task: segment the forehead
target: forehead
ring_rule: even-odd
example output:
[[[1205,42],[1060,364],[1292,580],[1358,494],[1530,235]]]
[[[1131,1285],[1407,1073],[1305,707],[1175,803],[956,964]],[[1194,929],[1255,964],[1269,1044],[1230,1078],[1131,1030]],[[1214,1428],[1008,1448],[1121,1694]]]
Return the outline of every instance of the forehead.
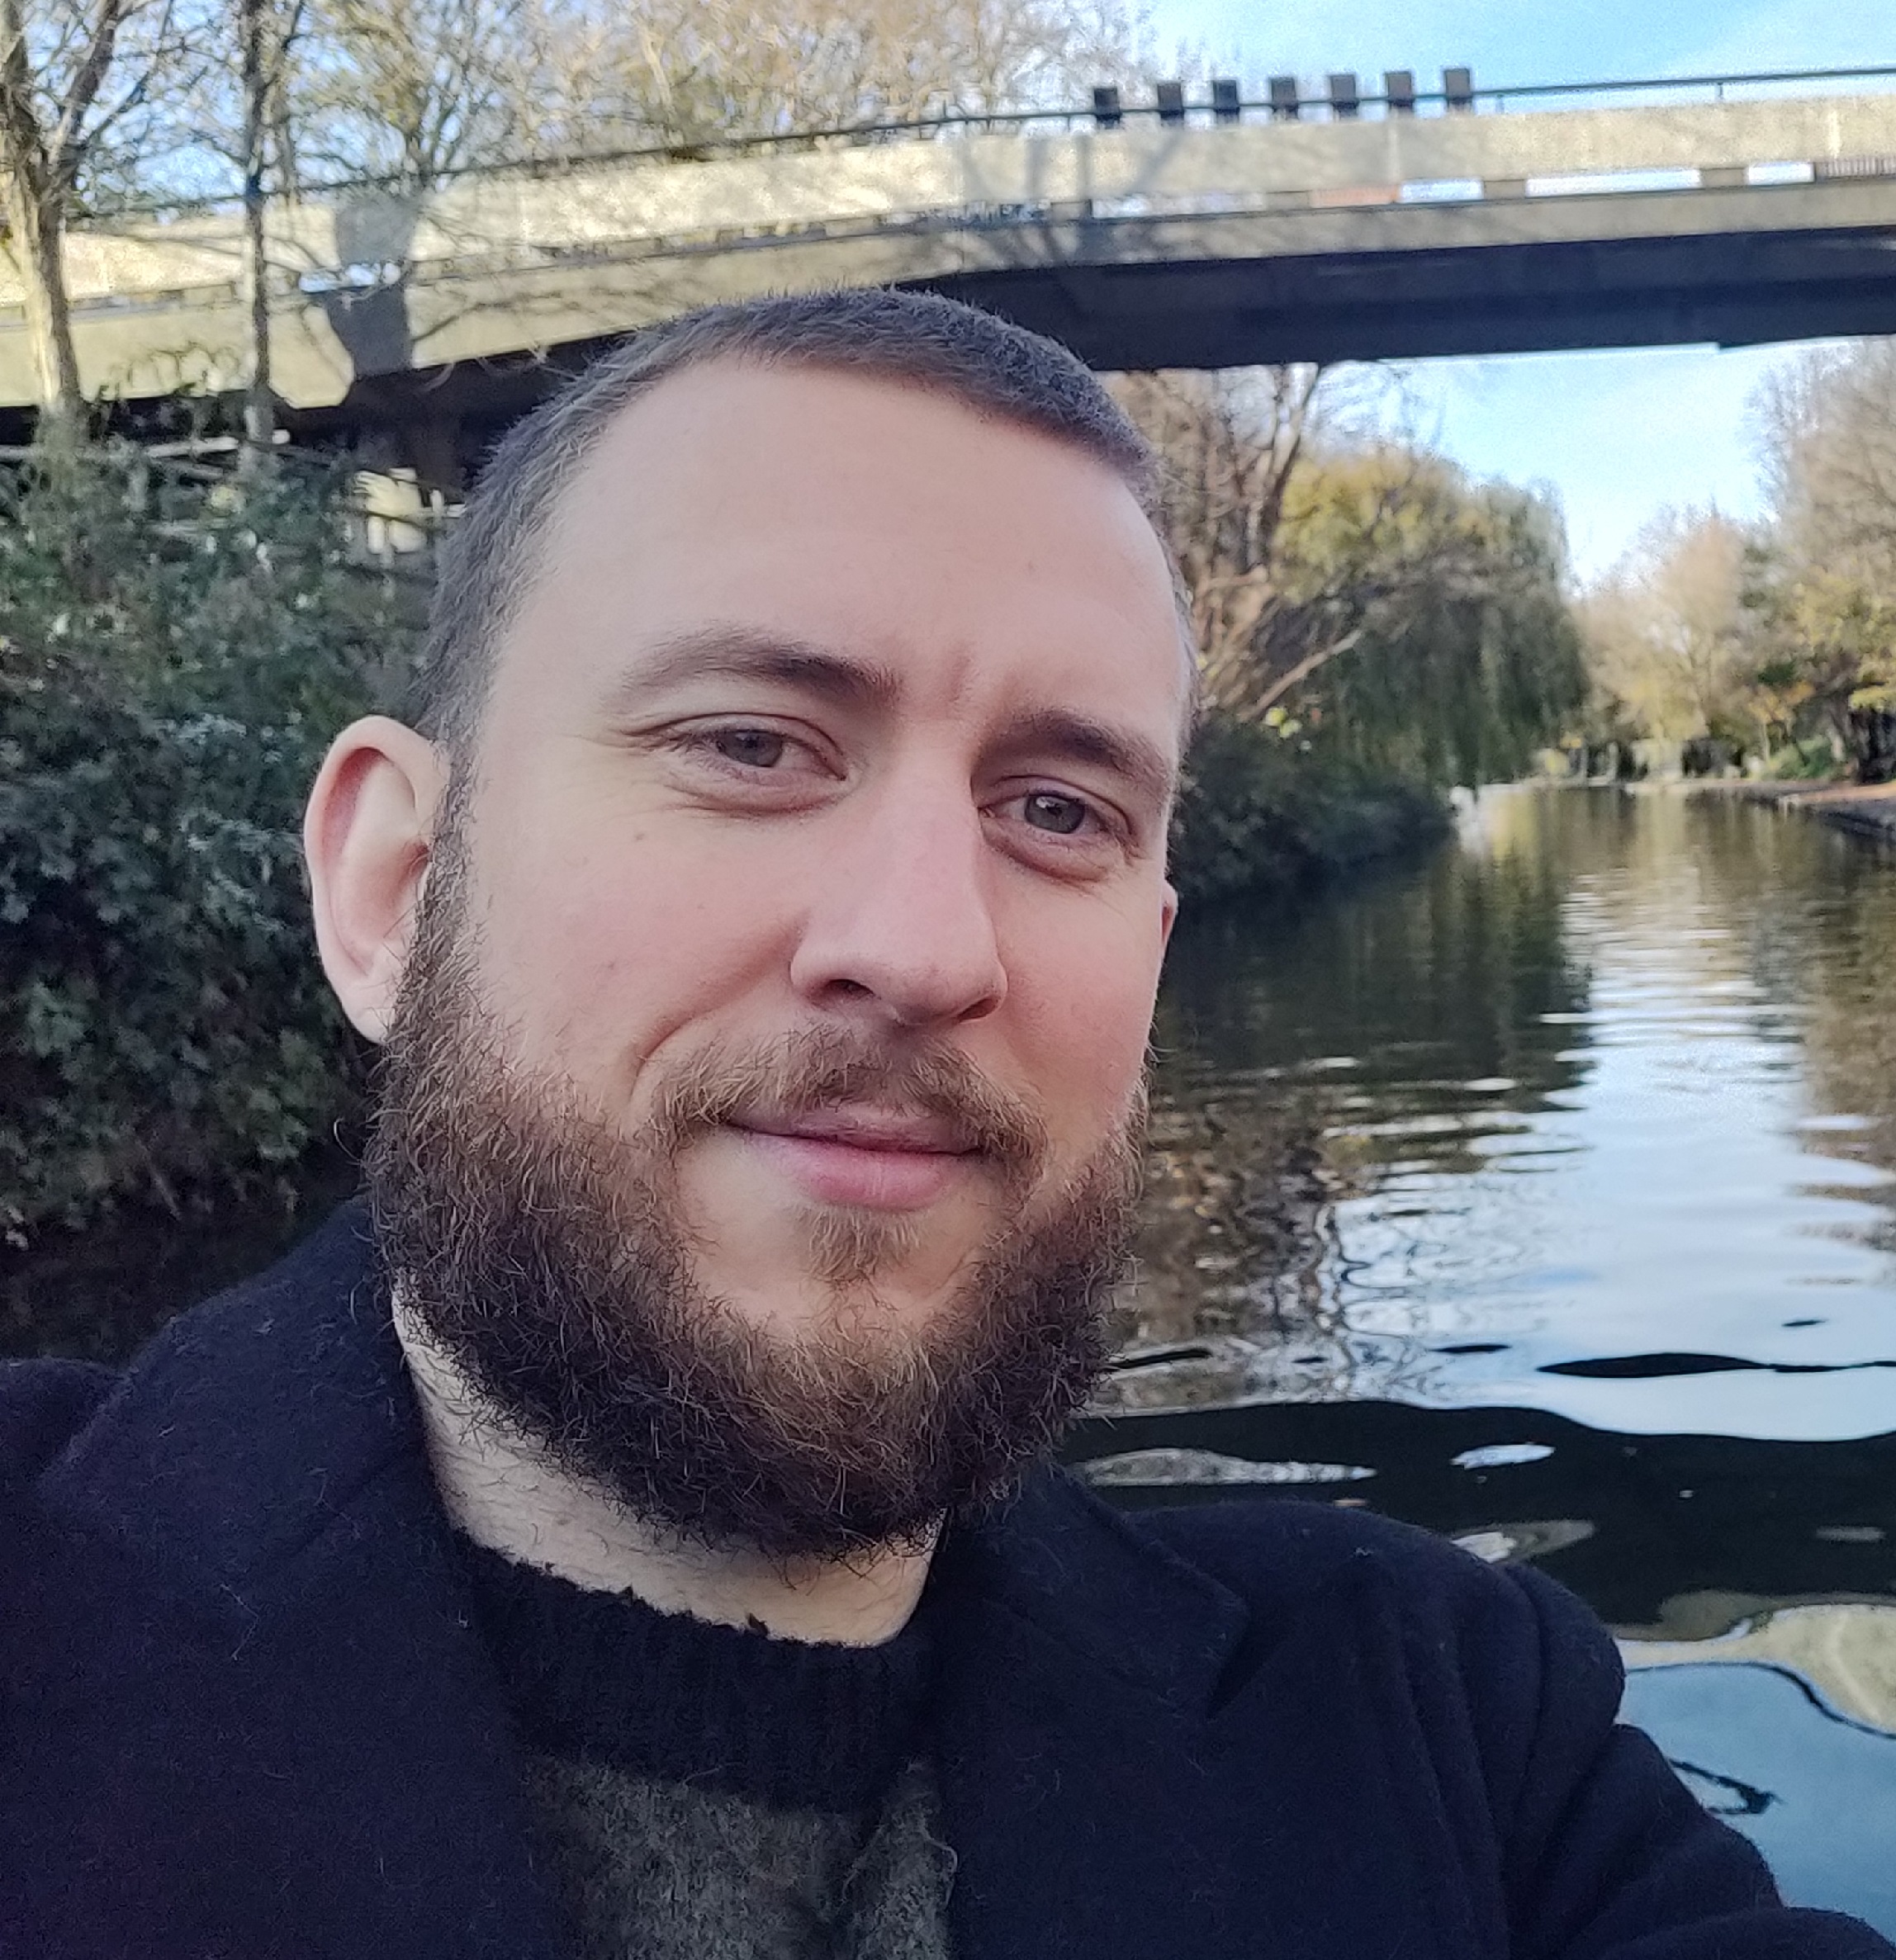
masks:
[[[555,694],[610,683],[647,648],[668,645],[711,621],[863,654],[890,666],[919,691],[1076,698],[1177,728],[1187,684],[1166,557],[1135,496],[1116,471],[1074,446],[901,383],[822,371],[718,362],[667,378],[619,416],[564,492],[540,547],[540,566],[499,662],[492,707],[503,713]]]

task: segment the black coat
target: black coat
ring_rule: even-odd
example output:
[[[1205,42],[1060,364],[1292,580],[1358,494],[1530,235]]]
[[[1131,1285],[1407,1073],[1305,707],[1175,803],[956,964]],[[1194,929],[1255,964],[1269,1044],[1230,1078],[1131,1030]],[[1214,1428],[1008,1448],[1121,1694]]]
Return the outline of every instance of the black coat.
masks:
[[[1235,1503],[1126,1521],[1054,1473],[953,1546],[937,1759],[946,1835],[959,1856],[950,1918],[957,1960],[1466,1960],[1501,1955],[1705,1960],[1892,1954],[1853,1920],[1781,1909],[1753,1851],[1699,1809],[1642,1735],[1613,1726],[1621,1678],[1613,1645],[1584,1607],[1533,1571],[1494,1570],[1420,1532],[1313,1504]],[[50,1361],[0,1371],[0,1952],[25,1957],[554,1960],[559,1934],[533,1869],[505,1716],[427,1470],[415,1407],[354,1210],[272,1273],[173,1323],[126,1375]]]

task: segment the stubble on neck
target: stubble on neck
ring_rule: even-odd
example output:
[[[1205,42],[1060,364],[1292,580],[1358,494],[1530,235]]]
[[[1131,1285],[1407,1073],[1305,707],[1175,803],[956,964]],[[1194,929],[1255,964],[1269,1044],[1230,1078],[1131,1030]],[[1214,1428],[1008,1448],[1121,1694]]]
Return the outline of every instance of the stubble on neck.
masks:
[[[708,1546],[651,1526],[612,1495],[563,1470],[539,1445],[491,1406],[403,1302],[397,1285],[393,1303],[394,1323],[419,1403],[431,1474],[449,1522],[476,1543],[589,1590],[632,1593],[656,1609],[737,1627],[761,1627],[780,1638],[867,1646],[889,1640],[908,1623],[926,1583],[938,1532],[922,1544],[875,1548],[849,1560],[777,1561],[744,1547]]]

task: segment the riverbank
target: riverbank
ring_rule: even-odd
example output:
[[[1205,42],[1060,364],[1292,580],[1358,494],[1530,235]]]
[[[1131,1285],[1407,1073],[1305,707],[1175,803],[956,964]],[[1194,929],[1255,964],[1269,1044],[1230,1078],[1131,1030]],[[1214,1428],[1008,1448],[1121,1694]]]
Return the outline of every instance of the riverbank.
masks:
[[[1756,800],[1806,812],[1832,826],[1880,841],[1896,844],[1896,783],[1870,785],[1825,784],[1812,787],[1794,784],[1750,786],[1761,793]]]
[[[1730,793],[1752,802],[1801,812],[1834,827],[1878,841],[1896,844],[1896,783],[1864,785],[1835,783],[1780,783],[1705,780],[1683,785],[1690,793]]]
[[[1175,815],[1169,873],[1184,905],[1196,911],[1236,901],[1252,902],[1320,885],[1334,876],[1426,848],[1446,838],[1453,826],[1446,797],[1421,784],[1379,774],[1349,762],[1301,753],[1273,731],[1214,720],[1200,730],[1188,760]]]

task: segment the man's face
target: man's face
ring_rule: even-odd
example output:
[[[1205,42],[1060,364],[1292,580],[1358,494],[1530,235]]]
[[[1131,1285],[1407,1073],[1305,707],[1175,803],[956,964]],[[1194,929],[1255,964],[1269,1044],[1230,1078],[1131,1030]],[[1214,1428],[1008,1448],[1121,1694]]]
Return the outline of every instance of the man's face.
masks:
[[[411,1316],[511,1425],[653,1524],[796,1560],[922,1536],[1046,1443],[1086,1393],[1102,1359],[1103,1305],[1130,1218],[1144,1047],[1172,902],[1161,859],[1186,679],[1163,556],[1133,498],[1110,472],[1063,447],[912,391],[827,375],[718,367],[672,379],[623,416],[552,523],[543,574],[501,651],[478,743],[437,840],[389,1035],[383,1096],[366,1167],[380,1241]]]
[[[820,1108],[788,1105],[761,1084],[707,1125],[679,1127],[670,1191],[699,1286],[783,1340],[848,1314],[884,1338],[925,1324],[1000,1230],[1051,1202],[1129,1120],[1172,907],[1162,856],[1186,681],[1166,565],[1132,494],[1104,466],[1066,447],[917,391],[832,373],[723,365],[671,378],[623,414],[566,495],[546,541],[543,570],[499,655],[466,810],[464,907],[481,1000],[524,1076],[561,1082],[581,1111],[631,1142],[647,1137],[692,1072],[818,1041],[875,1060],[859,1091],[832,1078]],[[1023,1127],[1013,1158],[900,1082],[907,1062],[946,1059]]]

